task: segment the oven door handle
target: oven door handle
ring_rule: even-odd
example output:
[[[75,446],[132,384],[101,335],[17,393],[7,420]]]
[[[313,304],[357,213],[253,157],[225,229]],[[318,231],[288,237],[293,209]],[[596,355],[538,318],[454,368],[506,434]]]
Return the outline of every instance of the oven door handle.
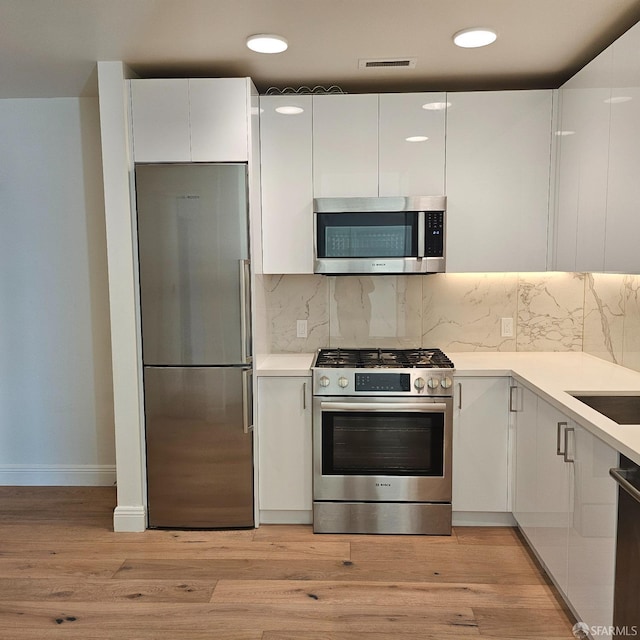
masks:
[[[360,411],[379,412],[383,411],[404,412],[416,412],[427,413],[444,412],[447,408],[446,403],[413,403],[409,402],[403,403],[390,403],[342,402],[321,402],[321,410],[334,411]]]

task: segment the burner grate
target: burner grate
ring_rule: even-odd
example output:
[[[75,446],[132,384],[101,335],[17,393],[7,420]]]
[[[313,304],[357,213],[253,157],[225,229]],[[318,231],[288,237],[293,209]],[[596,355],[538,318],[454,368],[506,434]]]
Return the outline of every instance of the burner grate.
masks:
[[[334,349],[321,349],[318,354],[315,367],[342,368],[453,368],[453,364],[441,350],[432,348],[426,349],[421,348],[415,349],[351,349],[338,348]]]

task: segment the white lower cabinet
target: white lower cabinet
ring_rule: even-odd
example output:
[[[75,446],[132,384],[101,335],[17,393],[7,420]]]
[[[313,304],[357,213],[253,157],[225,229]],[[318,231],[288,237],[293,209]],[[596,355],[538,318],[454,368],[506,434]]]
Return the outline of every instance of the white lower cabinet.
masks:
[[[312,492],[311,378],[300,376],[290,377],[259,377],[258,382],[258,475],[260,520],[264,523],[298,523],[311,522]]]
[[[452,510],[459,512],[508,512],[508,450],[509,420],[508,405],[509,379],[505,377],[455,377],[453,448],[453,487]]]
[[[579,618],[591,626],[606,627],[612,625],[615,563],[617,505],[617,485],[609,475],[609,469],[618,465],[618,455],[616,451],[578,425],[574,425],[574,438],[570,446],[573,450],[574,489],[572,499],[568,537],[568,597]],[[599,633],[598,637],[609,638],[606,634]]]
[[[617,452],[528,389],[519,386],[519,402],[515,432],[514,517],[548,572],[578,618],[591,627],[611,627],[613,619],[613,594],[615,563],[615,542],[617,495],[615,482],[609,477],[609,469],[617,464]],[[600,631],[598,637],[609,638],[604,632]]]

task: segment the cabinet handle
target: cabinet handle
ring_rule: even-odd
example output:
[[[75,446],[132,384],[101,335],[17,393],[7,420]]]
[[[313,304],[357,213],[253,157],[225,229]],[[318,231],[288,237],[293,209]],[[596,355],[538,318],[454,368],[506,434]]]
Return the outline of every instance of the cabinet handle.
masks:
[[[564,461],[567,463],[574,463],[576,458],[571,458],[571,460],[568,456],[568,436],[569,432],[575,432],[575,429],[572,427],[566,427],[564,434],[564,445],[565,449],[564,454]]]
[[[517,391],[518,387],[516,386],[510,386],[509,405],[509,411],[512,412],[516,412],[519,410],[516,408],[516,404],[514,401],[514,395],[517,395]]]
[[[462,408],[462,383],[458,383],[458,409],[461,410]]]
[[[566,428],[569,424],[566,422],[557,422],[557,448],[556,455],[565,457],[565,462],[567,462],[566,457],[566,445],[567,441],[566,436],[566,430],[564,440],[565,447],[565,451],[561,451],[562,435],[562,429],[563,425]]]
[[[306,388],[307,384],[305,381],[302,386],[302,406],[303,410],[306,410]]]

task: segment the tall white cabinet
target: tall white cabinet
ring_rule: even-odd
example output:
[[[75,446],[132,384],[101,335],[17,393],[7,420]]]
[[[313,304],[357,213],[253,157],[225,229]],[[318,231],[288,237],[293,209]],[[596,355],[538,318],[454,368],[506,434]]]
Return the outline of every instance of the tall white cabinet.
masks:
[[[448,93],[446,157],[447,233],[447,272],[519,271],[544,271],[547,267],[551,152],[552,90],[514,91]]]
[[[640,128],[640,26],[635,25],[560,88],[559,94],[561,106],[558,133],[556,217],[553,267],[558,270],[627,273],[640,273],[640,259],[636,239],[640,233],[640,218],[638,211],[640,184],[637,178],[640,167],[640,148],[637,143]]]
[[[260,100],[261,136],[260,152],[262,171],[262,220],[263,272],[267,274],[313,274],[313,244],[312,101],[312,96],[262,96]],[[295,108],[295,113],[290,112],[291,107]]]

